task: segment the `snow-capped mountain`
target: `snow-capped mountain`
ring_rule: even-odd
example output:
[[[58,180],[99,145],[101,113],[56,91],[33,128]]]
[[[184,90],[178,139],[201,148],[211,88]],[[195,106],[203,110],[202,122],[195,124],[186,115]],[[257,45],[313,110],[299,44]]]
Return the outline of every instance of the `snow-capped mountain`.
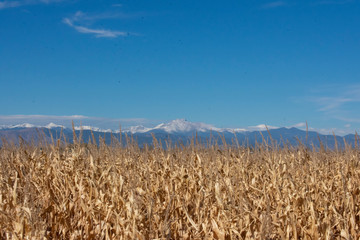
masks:
[[[199,133],[201,139],[208,139],[213,136],[218,144],[222,144],[223,138],[228,144],[233,144],[234,137],[241,144],[253,145],[269,138],[273,139],[280,143],[288,143],[296,145],[299,144],[298,139],[302,141],[308,141],[308,145],[320,146],[322,144],[329,147],[334,147],[337,141],[340,145],[343,141],[342,137],[336,137],[336,142],[333,135],[322,134],[312,131],[307,132],[298,128],[292,127],[284,127],[280,128],[263,124],[242,128],[219,128],[209,124],[198,122],[190,122],[184,119],[179,119],[159,124],[154,127],[146,127],[141,125],[133,126],[123,129],[121,135],[119,130],[109,129],[104,130],[97,127],[89,126],[75,126],[75,130],[76,134],[80,134],[81,129],[84,142],[88,142],[90,138],[94,135],[98,144],[100,138],[105,139],[106,143],[111,143],[113,138],[118,139],[124,139],[125,134],[131,133],[139,145],[146,144],[152,144],[153,139],[150,133],[153,134],[164,143],[170,139],[174,143],[181,141],[185,143],[194,136],[195,132]],[[53,123],[42,126],[26,123],[7,126],[4,125],[0,126],[0,147],[2,139],[6,139],[7,141],[18,142],[19,136],[26,141],[30,141],[39,139],[38,129],[49,129],[42,132],[50,142],[53,136],[59,137],[61,131],[63,136],[71,142],[73,135],[72,127],[67,127]],[[356,137],[354,134],[350,134],[343,137],[351,144],[354,144]],[[221,139],[216,132],[221,133]],[[94,133],[90,134],[90,129]]]
[[[123,132],[130,132],[134,134],[136,133],[157,132],[162,131],[168,133],[182,133],[197,132],[201,133],[213,131],[211,132],[224,132],[237,133],[249,131],[244,128],[219,128],[214,126],[210,124],[199,122],[191,122],[184,119],[177,119],[166,123],[162,123],[152,128],[145,127],[141,125],[137,126],[133,126]],[[253,127],[255,131],[256,127]],[[260,126],[265,126],[264,124]]]
[[[37,126],[32,124],[26,123],[22,123],[24,124],[13,125],[6,127],[11,129],[16,128],[30,128],[39,127]]]
[[[49,129],[60,128],[66,128],[62,125],[59,125],[54,123],[50,123],[44,126],[41,126],[28,123],[22,123],[24,124],[10,125],[2,125],[1,124],[0,129],[15,129],[32,128],[45,128]]]
[[[143,126],[143,125],[140,125],[136,126],[132,126],[129,128],[124,130],[124,132],[129,132],[133,134],[136,133],[144,133],[152,130],[154,128],[149,128]]]
[[[89,130],[99,132],[116,132],[118,131],[113,131],[110,129],[101,129],[97,127],[87,126],[75,126],[74,129],[77,130]]]
[[[58,128],[65,128],[65,126],[56,124],[54,123],[50,123],[45,126],[44,127],[49,129]]]
[[[262,131],[266,130],[266,125],[262,124],[257,126],[253,126],[246,128],[219,128],[214,126],[210,124],[199,122],[191,122],[184,119],[178,119],[159,124],[154,127],[146,127],[142,125],[128,127],[122,131],[125,132],[134,134],[138,133],[157,132],[163,132],[171,134],[176,133],[184,133],[197,132],[201,133],[213,131],[214,132],[218,132],[241,133],[251,131]],[[63,125],[59,125],[54,123],[50,123],[46,125],[42,126],[27,123],[15,125],[4,125],[0,126],[0,129],[12,129],[35,128],[39,128],[54,129],[58,128],[69,129],[71,130],[71,127],[68,128]],[[119,130],[109,129],[103,129],[93,126],[75,126],[75,130],[90,130],[98,132],[108,132],[119,133]],[[268,129],[276,129],[276,127],[268,126]]]
[[[266,131],[272,129],[277,129],[280,127],[271,126],[263,124],[259,124],[261,125],[251,126],[250,126],[246,129],[249,131]]]
[[[168,133],[181,132],[191,132],[195,131],[199,132],[214,131],[221,131],[221,129],[209,124],[198,122],[190,122],[184,119],[177,119],[167,123],[163,123],[158,125],[152,129],[150,130],[162,130]]]
[[[60,129],[70,129],[72,128],[68,128],[63,125],[56,124],[54,123],[50,123],[46,125],[42,126],[32,124],[28,123],[22,123],[24,124],[10,125],[2,125],[1,124],[0,129],[19,129],[34,128],[38,128],[55,129],[59,128]],[[90,130],[100,132],[116,132],[118,131],[113,131],[110,129],[102,129],[97,127],[89,126],[74,126],[75,130]]]
[[[166,123],[162,123],[152,128],[147,128],[141,125],[132,127],[125,131],[133,133],[143,133],[155,131],[163,131],[167,133],[175,133],[204,132],[211,132],[209,131],[217,132],[242,133],[250,131],[263,131],[269,129],[275,129],[279,127],[267,126],[265,124],[261,124],[256,126],[251,126],[247,128],[219,128],[212,125],[200,122],[191,122],[184,119],[177,119]]]

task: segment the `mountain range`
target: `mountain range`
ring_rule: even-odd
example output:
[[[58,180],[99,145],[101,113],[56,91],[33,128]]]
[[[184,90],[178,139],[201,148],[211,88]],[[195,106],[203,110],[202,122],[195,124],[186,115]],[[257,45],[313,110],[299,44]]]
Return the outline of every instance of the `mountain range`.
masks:
[[[249,146],[253,146],[257,143],[269,142],[274,142],[282,146],[286,144],[296,146],[301,142],[309,146],[319,147],[322,145],[329,148],[334,148],[337,142],[339,147],[345,147],[345,142],[354,147],[359,138],[354,134],[350,134],[342,137],[338,136],[321,134],[314,131],[307,131],[292,127],[283,127],[279,128],[270,126],[260,125],[246,129],[239,128],[235,129],[229,128],[218,128],[212,125],[204,123],[192,122],[182,119],[178,119],[166,123],[162,123],[152,128],[139,125],[130,127],[121,131],[120,130],[100,129],[96,127],[88,126],[78,126],[74,127],[76,135],[82,135],[83,142],[87,143],[94,138],[98,144],[101,138],[109,145],[114,139],[123,140],[127,138],[136,141],[140,146],[153,144],[154,137],[165,146],[165,142],[178,143],[186,145],[191,143],[191,140],[195,140],[204,144],[216,143],[221,144],[237,144]],[[64,126],[51,123],[44,126],[38,126],[27,123],[22,124],[7,126],[0,126],[0,146],[5,142],[19,143],[20,139],[26,142],[32,142],[37,143],[44,140],[49,141],[60,138],[71,143],[73,140],[73,129]]]

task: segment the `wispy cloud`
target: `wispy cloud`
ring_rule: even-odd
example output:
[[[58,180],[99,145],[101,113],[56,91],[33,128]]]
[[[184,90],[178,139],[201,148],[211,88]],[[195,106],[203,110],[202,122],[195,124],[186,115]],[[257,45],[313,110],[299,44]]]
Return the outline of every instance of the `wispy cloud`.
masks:
[[[341,116],[336,116],[335,118],[342,121],[346,122],[355,123],[360,123],[360,117],[358,118],[352,118]]]
[[[324,112],[336,110],[338,109],[345,104],[348,103],[356,101],[356,99],[347,97],[317,97],[319,98],[315,98],[314,101],[315,102],[320,106],[319,110],[322,111],[326,111]]]
[[[100,19],[118,18],[121,15],[117,14],[100,14],[91,16],[84,13],[80,11],[77,11],[72,17],[68,18],[64,18],[63,21],[64,23],[73,28],[80,33],[88,34],[92,34],[99,38],[115,38],[121,36],[128,36],[129,34],[128,32],[106,29],[99,29],[81,25],[82,23],[87,22],[93,22]]]
[[[93,34],[97,37],[115,38],[119,36],[125,36],[129,34],[125,32],[111,30],[101,29],[94,29],[81,26],[78,26],[73,23],[73,21],[68,18],[64,18],[63,21],[63,22],[76,30],[81,33],[89,34]]]
[[[360,84],[355,85],[325,87],[326,90],[323,92],[317,92],[317,96],[313,96],[308,98],[309,101],[315,103],[315,106],[317,106],[317,110],[324,113],[333,118],[347,122],[360,122],[359,118],[360,118],[358,111],[355,111],[354,107],[356,107],[356,105],[360,105]]]
[[[19,7],[29,5],[44,4],[48,4],[60,2],[67,1],[65,0],[24,0],[20,1],[1,1],[0,4],[0,10],[2,9]]]
[[[283,1],[273,1],[275,2],[270,2],[266,4],[264,4],[263,3],[262,8],[266,9],[275,8],[281,7],[287,5],[287,3]]]

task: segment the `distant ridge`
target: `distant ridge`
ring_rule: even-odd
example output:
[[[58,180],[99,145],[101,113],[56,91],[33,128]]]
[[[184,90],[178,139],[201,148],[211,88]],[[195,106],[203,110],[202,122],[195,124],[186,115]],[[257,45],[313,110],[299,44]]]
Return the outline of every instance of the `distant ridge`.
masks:
[[[280,146],[288,145],[297,146],[300,141],[310,147],[320,147],[320,142],[327,147],[334,148],[337,141],[339,148],[345,145],[344,141],[350,145],[355,146],[356,139],[355,134],[350,134],[343,137],[330,135],[326,135],[311,131],[307,133],[303,130],[293,127],[277,127],[260,125],[246,129],[218,128],[210,124],[202,123],[190,122],[184,119],[177,119],[166,123],[160,124],[152,128],[148,128],[140,125],[127,128],[121,132],[121,139],[131,136],[141,146],[145,144],[151,145],[153,142],[153,135],[164,143],[170,140],[173,144],[181,142],[186,144],[190,142],[190,139],[196,136],[200,137],[202,143],[206,143],[211,136],[213,143],[222,144],[222,138],[229,144],[233,144],[237,141],[241,145],[247,145],[254,146],[256,142],[261,143],[264,141],[270,142],[270,136]],[[70,143],[72,142],[73,132],[72,128],[68,128],[54,123],[50,123],[44,126],[37,126],[27,123],[8,126],[0,126],[0,144],[4,141],[18,143],[20,137],[27,142],[39,142],[43,136],[46,140],[51,140],[51,135],[55,138],[60,138],[60,131]],[[83,142],[88,143],[92,137],[91,131],[98,144],[100,137],[104,139],[106,143],[111,143],[112,137],[120,140],[120,130],[102,129],[90,126],[76,126],[75,131],[78,135],[82,130]],[[306,134],[308,136],[306,143]]]
[[[260,131],[268,129],[275,129],[278,127],[268,126],[262,124],[255,126],[251,127],[250,126],[248,130],[244,128],[219,128],[214,126],[210,124],[199,122],[191,122],[184,119],[178,119],[167,122],[159,124],[156,126],[151,128],[140,125],[132,126],[125,129],[121,132],[128,132],[133,134],[137,133],[156,132],[162,131],[168,133],[178,133],[201,132],[206,132],[210,131],[217,132],[230,132],[232,133],[252,131]],[[52,123],[43,126],[30,124],[31,123],[22,123],[24,124],[10,125],[4,125],[0,126],[0,129],[11,129],[34,128],[48,128],[46,129],[60,128],[67,129],[65,126]],[[108,132],[119,133],[119,130],[103,129],[93,126],[88,126],[75,126],[75,130],[90,130],[100,132]]]

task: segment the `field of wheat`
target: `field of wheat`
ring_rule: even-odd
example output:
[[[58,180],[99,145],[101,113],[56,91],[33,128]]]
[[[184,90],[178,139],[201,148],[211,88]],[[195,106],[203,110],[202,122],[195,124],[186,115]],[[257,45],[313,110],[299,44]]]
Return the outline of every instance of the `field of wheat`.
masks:
[[[310,150],[304,147],[292,148],[288,147],[276,148],[263,145],[252,149],[243,147],[188,145],[164,149],[155,145],[151,148],[140,148],[135,144],[128,144],[126,148],[116,144],[108,145],[83,144],[79,142],[67,145],[59,142],[22,145],[18,146],[6,143],[0,148],[0,239],[7,239],[360,239],[360,152],[357,146],[339,150]]]

